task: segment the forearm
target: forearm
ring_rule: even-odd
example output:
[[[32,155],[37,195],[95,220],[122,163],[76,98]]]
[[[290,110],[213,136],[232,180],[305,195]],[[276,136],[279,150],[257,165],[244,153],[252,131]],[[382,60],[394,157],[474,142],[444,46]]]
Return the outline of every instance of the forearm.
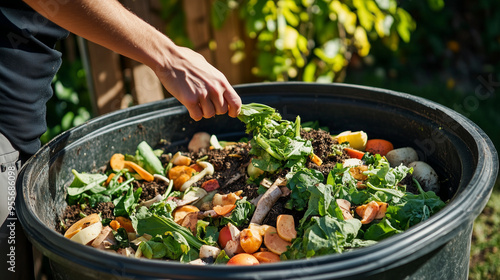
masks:
[[[38,12],[56,24],[78,35],[128,57],[148,65],[155,73],[165,88],[185,106],[193,119],[209,118],[217,114],[224,114],[228,112],[230,116],[237,117],[241,107],[241,100],[222,73],[209,64],[202,56],[189,49],[177,46],[166,36],[123,7],[117,0],[66,0],[63,5],[54,0],[49,9],[46,0],[23,0]]]
[[[124,7],[117,0],[98,1],[100,0],[70,0],[63,4],[60,4],[56,1],[52,1],[49,7],[46,0],[23,0],[30,6],[48,19],[71,32],[103,46],[123,55],[143,63],[153,68],[165,63],[165,59],[169,58],[171,52],[176,48],[173,42],[153,27],[136,16]]]

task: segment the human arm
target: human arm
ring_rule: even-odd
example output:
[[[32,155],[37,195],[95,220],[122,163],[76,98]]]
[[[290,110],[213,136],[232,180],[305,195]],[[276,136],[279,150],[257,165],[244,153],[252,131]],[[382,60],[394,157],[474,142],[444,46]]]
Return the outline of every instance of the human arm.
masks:
[[[24,0],[28,5],[48,19],[69,31],[121,54],[148,65],[155,73],[165,88],[185,106],[193,119],[199,120],[203,117],[209,118],[217,114],[223,114],[227,112],[232,117],[237,117],[241,107],[241,100],[222,73],[209,64],[202,56],[192,50],[175,45],[170,39],[150,25],[126,9],[117,0],[72,0],[61,3],[52,0],[48,6],[47,1],[37,0]]]

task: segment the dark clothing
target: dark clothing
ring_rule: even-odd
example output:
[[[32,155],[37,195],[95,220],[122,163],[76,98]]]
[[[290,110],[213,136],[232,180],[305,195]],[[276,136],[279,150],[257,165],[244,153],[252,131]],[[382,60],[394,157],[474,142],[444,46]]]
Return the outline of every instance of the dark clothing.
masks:
[[[23,2],[19,0],[9,0],[0,2],[0,132],[8,138],[15,148],[21,152],[21,157],[35,153],[40,147],[39,137],[46,131],[46,103],[52,95],[51,81],[61,65],[61,53],[53,49],[57,41],[66,37],[70,33],[46,19]],[[48,7],[53,12],[57,12],[57,6]]]

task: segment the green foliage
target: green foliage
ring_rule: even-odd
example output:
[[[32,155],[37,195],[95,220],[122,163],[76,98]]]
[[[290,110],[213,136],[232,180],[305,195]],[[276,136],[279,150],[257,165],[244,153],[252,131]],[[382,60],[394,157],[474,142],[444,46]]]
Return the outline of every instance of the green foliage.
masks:
[[[373,0],[367,1],[355,0],[349,1],[327,0],[298,0],[247,0],[243,1],[223,0],[215,2],[212,8],[212,21],[216,27],[221,26],[230,9],[237,9],[244,22],[248,36],[256,40],[257,60],[254,74],[269,80],[297,80],[327,82],[338,81],[342,80],[345,74],[345,70],[354,52],[363,57],[369,54],[371,47],[370,41],[379,38],[383,40],[384,44],[392,50],[397,50],[400,41],[409,42],[411,33],[416,27],[415,22],[408,12],[398,6],[397,1],[393,0]]]

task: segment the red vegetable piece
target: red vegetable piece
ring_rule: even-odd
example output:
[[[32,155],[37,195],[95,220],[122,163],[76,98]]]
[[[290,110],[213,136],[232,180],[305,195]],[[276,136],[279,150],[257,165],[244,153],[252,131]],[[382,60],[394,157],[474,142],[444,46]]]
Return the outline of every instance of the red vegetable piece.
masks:
[[[344,148],[344,149],[347,153],[349,157],[353,158],[362,159],[365,153],[361,151],[355,149],[349,148]]]
[[[216,190],[220,187],[220,186],[217,180],[215,179],[211,179],[204,182],[201,187],[206,191],[209,192]]]

